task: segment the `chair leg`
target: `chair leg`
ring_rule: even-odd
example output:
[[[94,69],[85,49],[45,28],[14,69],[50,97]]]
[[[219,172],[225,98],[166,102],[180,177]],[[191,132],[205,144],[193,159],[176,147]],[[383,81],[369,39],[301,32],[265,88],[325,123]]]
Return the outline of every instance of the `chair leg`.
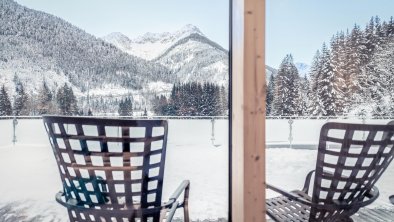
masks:
[[[189,215],[189,213],[188,204],[185,204],[184,209],[184,222],[190,222]]]
[[[183,205],[184,211],[184,221],[186,222],[190,222],[189,213],[189,209],[188,204],[189,200],[190,184],[186,187],[186,188],[184,192],[184,207]]]

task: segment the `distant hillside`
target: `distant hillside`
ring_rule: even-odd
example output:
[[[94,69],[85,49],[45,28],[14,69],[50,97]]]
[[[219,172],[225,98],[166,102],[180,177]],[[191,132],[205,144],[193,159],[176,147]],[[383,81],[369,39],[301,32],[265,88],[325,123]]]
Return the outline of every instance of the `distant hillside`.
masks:
[[[12,90],[12,80],[15,74],[25,83],[27,88],[34,92],[42,84],[37,84],[45,79],[52,88],[67,81],[78,91],[87,91],[88,84],[91,89],[112,88],[139,89],[147,82],[161,80],[165,81],[169,71],[166,67],[157,63],[153,63],[125,53],[112,45],[92,35],[55,16],[23,7],[11,0],[0,0],[0,83],[6,84]]]

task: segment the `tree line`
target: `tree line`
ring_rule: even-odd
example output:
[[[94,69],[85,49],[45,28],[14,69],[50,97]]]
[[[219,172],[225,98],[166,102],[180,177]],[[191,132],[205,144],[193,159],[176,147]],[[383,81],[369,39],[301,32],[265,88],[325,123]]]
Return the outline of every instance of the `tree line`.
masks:
[[[26,91],[24,85],[15,74],[13,81],[14,81],[15,89],[14,95],[11,97],[4,84],[0,89],[0,116],[9,116],[36,115],[55,114],[72,116],[73,115],[93,115],[92,109],[82,110],[78,105],[78,101],[71,86],[65,84],[56,90],[52,90],[48,85],[44,79],[36,96],[28,96]],[[133,106],[131,98],[126,98],[124,99],[120,99],[118,105],[118,113],[122,116],[133,116]]]
[[[152,109],[156,115],[171,116],[216,116],[227,115],[228,107],[227,91],[225,87],[213,84],[214,83],[203,83],[192,82],[188,83],[182,83],[174,84],[169,98],[163,95],[155,96],[152,102]]]
[[[356,24],[352,29],[345,32],[341,31],[332,37],[329,45],[323,43],[322,48],[316,52],[312,62],[308,77],[300,77],[291,55],[287,55],[283,60],[276,74],[271,76],[267,85],[267,115],[284,116],[300,115],[307,116],[371,115],[381,116],[386,115],[394,115],[394,63],[394,21],[392,17],[388,22],[381,22],[380,17],[373,17],[363,30]]]

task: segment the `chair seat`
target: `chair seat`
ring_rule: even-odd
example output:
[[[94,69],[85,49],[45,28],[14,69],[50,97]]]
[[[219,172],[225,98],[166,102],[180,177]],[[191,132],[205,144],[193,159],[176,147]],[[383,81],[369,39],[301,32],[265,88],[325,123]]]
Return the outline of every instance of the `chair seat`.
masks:
[[[292,200],[287,197],[283,196],[272,198],[266,200],[266,205],[267,213],[270,217],[276,221],[283,221],[290,222],[294,221],[301,222],[308,222],[310,213],[310,206]],[[307,200],[312,200],[307,194],[302,191],[295,190],[290,192],[303,198]]]

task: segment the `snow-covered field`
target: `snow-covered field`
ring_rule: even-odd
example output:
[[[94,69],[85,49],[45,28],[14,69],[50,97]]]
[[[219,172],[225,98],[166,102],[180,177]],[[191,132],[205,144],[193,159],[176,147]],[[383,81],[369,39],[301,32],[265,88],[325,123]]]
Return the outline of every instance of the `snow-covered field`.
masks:
[[[54,201],[54,194],[61,189],[61,184],[52,152],[41,120],[20,120],[17,129],[17,143],[12,146],[12,120],[0,120],[0,221],[68,221],[65,209]],[[220,147],[213,146],[211,140],[211,120],[169,120],[169,135],[164,184],[164,200],[173,192],[181,181],[185,179],[191,180],[190,207],[192,220],[226,218],[228,209],[228,141],[227,137],[228,127],[227,120],[217,120],[215,126],[215,144]],[[298,189],[302,187],[306,174],[315,167],[317,151],[308,149],[273,149],[267,149],[267,181],[287,190]],[[292,132],[295,144],[315,144],[318,140],[320,128],[327,120],[294,120]],[[271,144],[280,143],[288,143],[289,131],[288,120],[267,120],[267,143]],[[394,182],[394,165],[392,165],[377,184],[382,196],[370,207],[389,207],[388,196],[394,193],[392,186]],[[374,122],[387,123],[387,120],[368,120],[367,123]],[[276,194],[268,192],[266,196],[271,197]],[[353,122],[362,122],[358,120],[349,120]],[[6,220],[4,215],[10,219]]]

